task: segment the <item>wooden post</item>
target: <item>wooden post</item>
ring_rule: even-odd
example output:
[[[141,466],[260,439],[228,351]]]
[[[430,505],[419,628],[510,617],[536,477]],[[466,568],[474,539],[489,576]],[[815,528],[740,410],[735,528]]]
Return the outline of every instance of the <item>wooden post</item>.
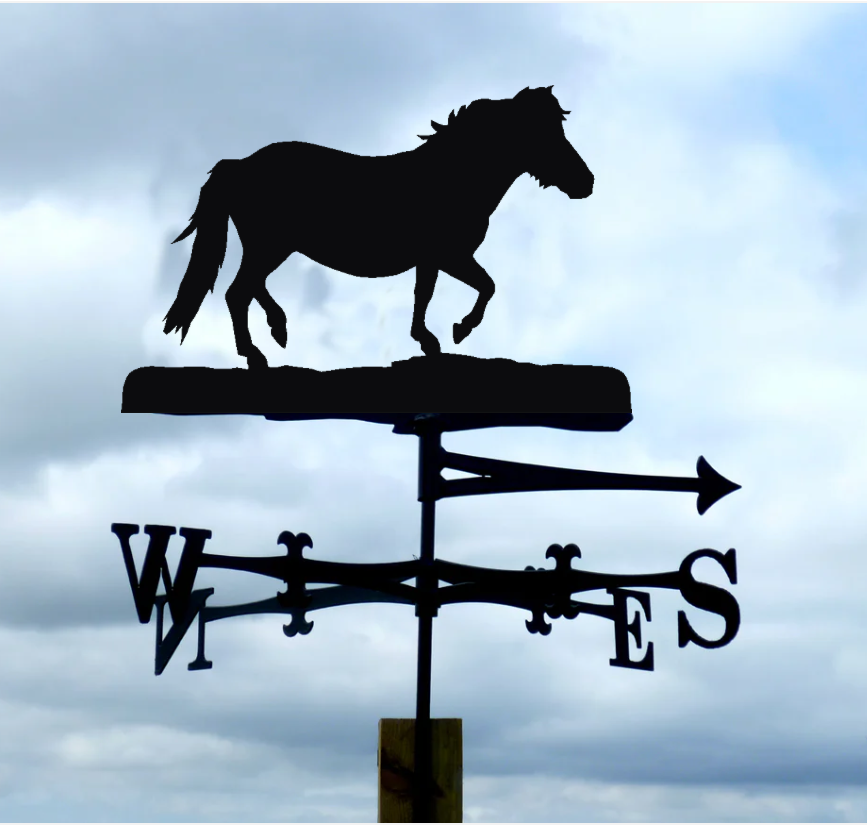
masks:
[[[380,719],[377,761],[379,782],[378,823],[412,823],[415,719]],[[462,823],[462,719],[431,719],[432,761],[434,785],[434,823]]]

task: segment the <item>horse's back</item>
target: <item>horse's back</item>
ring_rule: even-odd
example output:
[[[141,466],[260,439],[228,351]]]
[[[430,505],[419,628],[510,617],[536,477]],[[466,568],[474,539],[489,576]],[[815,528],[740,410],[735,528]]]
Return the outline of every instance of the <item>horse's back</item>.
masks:
[[[277,142],[264,146],[243,160],[267,163],[295,162],[306,156],[309,160],[317,159],[321,160],[330,158],[336,161],[341,155],[350,158],[362,158],[368,156],[359,156],[336,149],[300,141],[288,141],[284,142]]]
[[[307,175],[320,180],[335,176],[351,177],[380,176],[387,175],[393,170],[406,166],[406,157],[411,153],[383,156],[363,156],[324,146],[298,141],[271,143],[244,159],[245,165],[257,167],[277,173],[290,170],[295,177]]]
[[[361,156],[335,149],[298,141],[270,144],[242,160],[246,180],[249,185],[287,194],[291,192],[309,205],[331,203],[334,208],[342,204],[352,208],[361,203],[367,203],[369,209],[371,199],[384,202],[378,208],[386,209],[397,200],[402,200],[416,188],[411,185],[415,178],[410,153],[386,156]]]
[[[299,141],[270,144],[242,160],[235,184],[238,199],[232,217],[244,242],[244,226],[261,226],[275,222],[290,236],[294,249],[325,266],[351,274],[371,277],[393,275],[414,267],[413,211],[408,203],[418,191],[410,159],[400,156],[363,156]]]

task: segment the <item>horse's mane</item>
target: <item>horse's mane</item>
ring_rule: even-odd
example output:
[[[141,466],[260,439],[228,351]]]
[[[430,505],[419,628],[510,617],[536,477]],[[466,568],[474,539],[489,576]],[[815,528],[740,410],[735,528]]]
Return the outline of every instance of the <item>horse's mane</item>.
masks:
[[[489,121],[494,109],[499,113],[505,112],[508,106],[513,107],[526,101],[537,111],[557,112],[562,122],[570,112],[562,109],[552,91],[554,85],[531,89],[527,87],[512,98],[494,100],[488,99],[480,99],[460,107],[457,114],[452,110],[446,124],[440,124],[432,120],[431,125],[435,131],[432,135],[417,135],[424,141],[440,141],[461,132],[463,127],[487,114]]]

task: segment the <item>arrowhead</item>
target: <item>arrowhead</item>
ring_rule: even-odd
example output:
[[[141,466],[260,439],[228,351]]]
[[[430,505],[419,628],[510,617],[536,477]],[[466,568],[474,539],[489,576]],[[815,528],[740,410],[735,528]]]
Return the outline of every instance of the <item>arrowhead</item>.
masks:
[[[697,501],[698,514],[703,515],[712,505],[725,496],[741,488],[741,486],[730,481],[714,470],[701,455],[697,462],[697,471],[699,482],[699,491]]]

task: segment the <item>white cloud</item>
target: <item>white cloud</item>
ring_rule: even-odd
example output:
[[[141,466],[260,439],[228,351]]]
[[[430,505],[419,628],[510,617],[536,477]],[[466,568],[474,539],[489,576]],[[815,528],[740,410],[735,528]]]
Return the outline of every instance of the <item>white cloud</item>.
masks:
[[[802,5],[775,6],[768,4],[719,4],[707,3],[686,5],[643,3],[634,7],[611,5],[562,7],[560,25],[567,31],[606,51],[606,71],[632,84],[657,85],[660,96],[665,97],[673,91],[688,89],[700,94],[710,94],[737,75],[758,78],[772,73],[784,75],[791,71],[802,50],[827,32],[846,12],[838,7]]]

